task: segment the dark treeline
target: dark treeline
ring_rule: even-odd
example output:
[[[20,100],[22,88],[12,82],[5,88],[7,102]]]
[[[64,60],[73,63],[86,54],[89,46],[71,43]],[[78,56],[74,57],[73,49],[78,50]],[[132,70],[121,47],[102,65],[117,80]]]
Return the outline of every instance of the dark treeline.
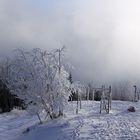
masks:
[[[2,113],[6,112],[10,112],[14,107],[18,107],[22,109],[24,109],[24,102],[15,95],[11,94],[9,90],[6,85],[7,84],[4,84],[0,79],[0,112]]]

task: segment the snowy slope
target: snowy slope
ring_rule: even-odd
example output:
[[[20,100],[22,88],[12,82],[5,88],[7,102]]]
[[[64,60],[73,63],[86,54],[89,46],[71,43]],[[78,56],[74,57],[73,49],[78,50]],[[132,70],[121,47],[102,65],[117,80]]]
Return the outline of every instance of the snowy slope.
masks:
[[[15,137],[18,137],[27,127],[34,126],[36,123],[37,125],[37,117],[35,116],[31,116],[26,112],[25,111],[13,110],[13,111],[9,113],[5,113],[0,115],[0,140],[13,140],[17,138]]]
[[[66,116],[63,118],[48,122],[47,123],[40,126],[38,126],[28,133],[26,134],[21,133],[25,130],[26,126],[27,127],[37,123],[37,119],[38,118],[29,116],[27,113],[23,112],[18,112],[16,111],[9,114],[6,114],[0,115],[0,124],[1,122],[0,131],[0,140],[140,140],[140,102],[135,103],[131,102],[113,101],[113,103],[112,110],[110,114],[99,114],[99,102],[83,102],[82,105],[82,111],[81,109],[78,115],[75,114],[75,103],[72,103],[66,110]],[[127,112],[127,108],[132,105],[136,107],[136,112],[134,113],[129,113]]]

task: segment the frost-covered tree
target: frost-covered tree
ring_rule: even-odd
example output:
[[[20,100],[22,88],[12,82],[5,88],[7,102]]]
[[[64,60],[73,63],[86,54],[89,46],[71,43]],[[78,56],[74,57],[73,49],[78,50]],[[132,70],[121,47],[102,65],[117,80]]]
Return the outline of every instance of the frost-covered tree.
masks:
[[[19,98],[23,99],[28,106],[28,109],[32,112],[33,112],[38,115],[39,120],[41,121],[40,113],[44,110],[46,111],[47,115],[49,115],[51,119],[58,117],[63,114],[63,110],[65,105],[68,101],[69,96],[71,93],[69,89],[70,89],[70,83],[68,79],[68,74],[65,69],[61,60],[60,55],[63,51],[63,49],[58,49],[62,51],[57,50],[49,52],[47,51],[43,51],[40,49],[33,49],[32,51],[28,51],[28,52],[22,49],[18,49],[14,58],[10,60],[9,71],[9,75],[7,79],[8,83],[8,86],[12,93],[16,94]]]

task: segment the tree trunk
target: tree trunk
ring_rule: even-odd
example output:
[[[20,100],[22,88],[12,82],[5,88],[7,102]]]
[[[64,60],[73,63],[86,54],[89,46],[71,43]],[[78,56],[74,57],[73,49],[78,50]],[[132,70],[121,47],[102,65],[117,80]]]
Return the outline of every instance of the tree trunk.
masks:
[[[40,124],[42,124],[43,123],[39,114],[38,112],[37,115],[37,116],[39,120]]]

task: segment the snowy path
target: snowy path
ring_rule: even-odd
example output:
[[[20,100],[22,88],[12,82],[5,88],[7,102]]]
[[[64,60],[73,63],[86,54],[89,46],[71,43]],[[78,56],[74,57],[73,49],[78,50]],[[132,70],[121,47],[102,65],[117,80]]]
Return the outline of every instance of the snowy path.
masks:
[[[65,118],[60,118],[60,119],[49,122],[41,126],[39,126],[35,129],[30,132],[30,133],[22,135],[18,140],[140,140],[140,102],[136,103],[128,102],[114,101],[113,103],[112,110],[110,114],[99,114],[99,102],[83,102],[83,107],[80,111],[78,115],[75,114],[72,108],[72,106],[75,108],[75,104],[70,107],[68,108],[67,109],[67,114]],[[16,140],[16,139],[15,135],[19,135],[25,128],[31,125],[35,124],[36,118],[32,118],[26,114],[24,113],[19,116],[14,114],[10,115],[5,114],[0,116],[0,124],[1,122],[0,131],[0,140]],[[137,112],[133,113],[129,113],[128,114],[127,109],[130,105],[135,106]]]

